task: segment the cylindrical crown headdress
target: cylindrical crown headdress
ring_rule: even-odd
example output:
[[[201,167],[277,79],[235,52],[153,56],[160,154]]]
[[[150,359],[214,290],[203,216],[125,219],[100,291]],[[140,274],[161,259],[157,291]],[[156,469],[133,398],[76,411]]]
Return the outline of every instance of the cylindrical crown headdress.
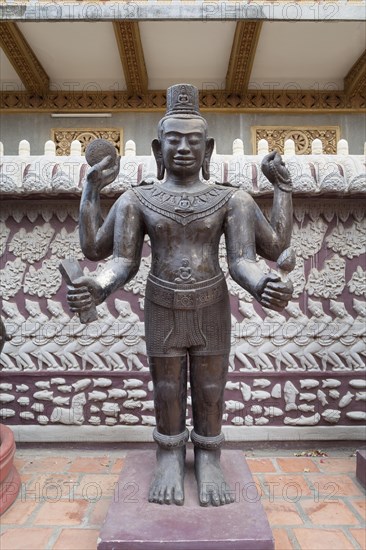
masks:
[[[183,83],[171,86],[167,90],[167,99],[166,97],[167,108],[165,116],[171,116],[183,114],[194,116],[201,116],[199,109],[199,93],[197,88],[192,85]]]

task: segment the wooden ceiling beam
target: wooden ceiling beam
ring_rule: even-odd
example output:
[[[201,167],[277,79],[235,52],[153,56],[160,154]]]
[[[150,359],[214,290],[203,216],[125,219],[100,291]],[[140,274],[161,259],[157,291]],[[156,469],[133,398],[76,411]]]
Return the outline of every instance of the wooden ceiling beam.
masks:
[[[30,46],[15,23],[11,22],[2,22],[0,25],[0,45],[20,78],[27,91],[31,92],[40,93],[47,91],[49,88],[49,78]]]
[[[353,95],[359,93],[365,93],[366,89],[366,50],[365,50],[351,68],[344,79],[344,91],[348,96]]]
[[[262,26],[262,21],[239,21],[236,26],[234,38],[228,68],[226,78],[226,90],[232,92],[241,93],[247,90],[250,78],[256,50]]]
[[[114,21],[113,25],[123,68],[128,92],[137,93],[143,93],[147,91],[148,83],[148,77],[144,57],[138,22],[134,21]]]

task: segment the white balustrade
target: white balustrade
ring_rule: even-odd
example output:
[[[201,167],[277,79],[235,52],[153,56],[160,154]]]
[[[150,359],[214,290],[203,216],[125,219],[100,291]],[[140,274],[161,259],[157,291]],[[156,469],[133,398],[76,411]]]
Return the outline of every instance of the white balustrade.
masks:
[[[73,156],[81,156],[82,154],[81,145],[80,141],[76,140],[73,140],[70,146],[70,155]]]
[[[311,152],[314,156],[315,155],[323,154],[323,146],[322,141],[318,138],[317,138],[313,140],[311,146]]]
[[[19,142],[19,146],[18,153],[20,157],[26,157],[30,156],[30,145],[28,141],[26,140],[22,140]]]
[[[136,145],[134,141],[132,140],[128,140],[125,145],[125,156],[128,157],[132,156],[136,156]]]
[[[56,148],[55,144],[52,140],[48,140],[45,144],[44,149],[44,155],[49,157],[56,156]]]
[[[260,156],[268,154],[269,150],[268,140],[262,139],[258,141],[257,148],[257,154]]]
[[[284,155],[286,155],[291,156],[296,154],[295,145],[295,144],[294,140],[290,139],[286,139],[284,145]]]
[[[349,153],[348,143],[347,140],[343,139],[342,139],[338,141],[337,146],[337,155],[348,155]]]
[[[235,155],[233,156],[244,155],[244,146],[243,141],[239,138],[238,138],[233,141],[233,149],[232,147],[233,155]]]

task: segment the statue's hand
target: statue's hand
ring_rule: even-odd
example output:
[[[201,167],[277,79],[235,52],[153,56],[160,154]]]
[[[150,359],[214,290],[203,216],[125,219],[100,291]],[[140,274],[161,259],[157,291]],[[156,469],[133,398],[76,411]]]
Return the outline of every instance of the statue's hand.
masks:
[[[282,281],[280,277],[275,273],[268,273],[259,283],[256,292],[259,301],[262,306],[278,311],[280,311],[286,307],[292,296],[293,290],[293,284],[289,281]]]
[[[113,182],[119,174],[121,157],[117,156],[114,163],[111,155],[105,157],[98,163],[93,166],[88,170],[86,178],[88,184],[91,184],[98,192],[106,186]]]
[[[73,284],[68,286],[67,300],[71,311],[78,313],[85,310],[89,310],[94,305],[100,304],[105,298],[104,290],[98,282],[91,277],[83,276],[73,281]]]
[[[267,178],[273,185],[277,185],[281,190],[288,192],[292,190],[292,183],[290,174],[283,161],[281,155],[276,151],[274,151],[269,154],[265,156],[262,162],[261,167],[262,171]]]

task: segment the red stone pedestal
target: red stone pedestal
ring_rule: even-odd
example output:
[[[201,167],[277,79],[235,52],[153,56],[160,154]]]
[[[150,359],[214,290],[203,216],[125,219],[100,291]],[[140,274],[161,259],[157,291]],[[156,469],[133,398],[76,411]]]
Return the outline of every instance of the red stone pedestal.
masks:
[[[225,506],[204,508],[198,505],[197,490],[193,469],[193,454],[191,450],[187,455],[187,470],[185,480],[185,506],[150,504],[147,499],[148,491],[155,463],[155,453],[150,451],[128,453],[118,484],[99,538],[98,550],[155,550],[165,548],[169,550],[272,550],[274,546],[271,530],[249,469],[241,451],[224,451],[222,455],[222,464],[226,477],[235,497],[235,503]]]
[[[0,423],[0,515],[6,511],[16,499],[20,488],[20,477],[13,463],[16,448],[13,433],[10,428]]]

